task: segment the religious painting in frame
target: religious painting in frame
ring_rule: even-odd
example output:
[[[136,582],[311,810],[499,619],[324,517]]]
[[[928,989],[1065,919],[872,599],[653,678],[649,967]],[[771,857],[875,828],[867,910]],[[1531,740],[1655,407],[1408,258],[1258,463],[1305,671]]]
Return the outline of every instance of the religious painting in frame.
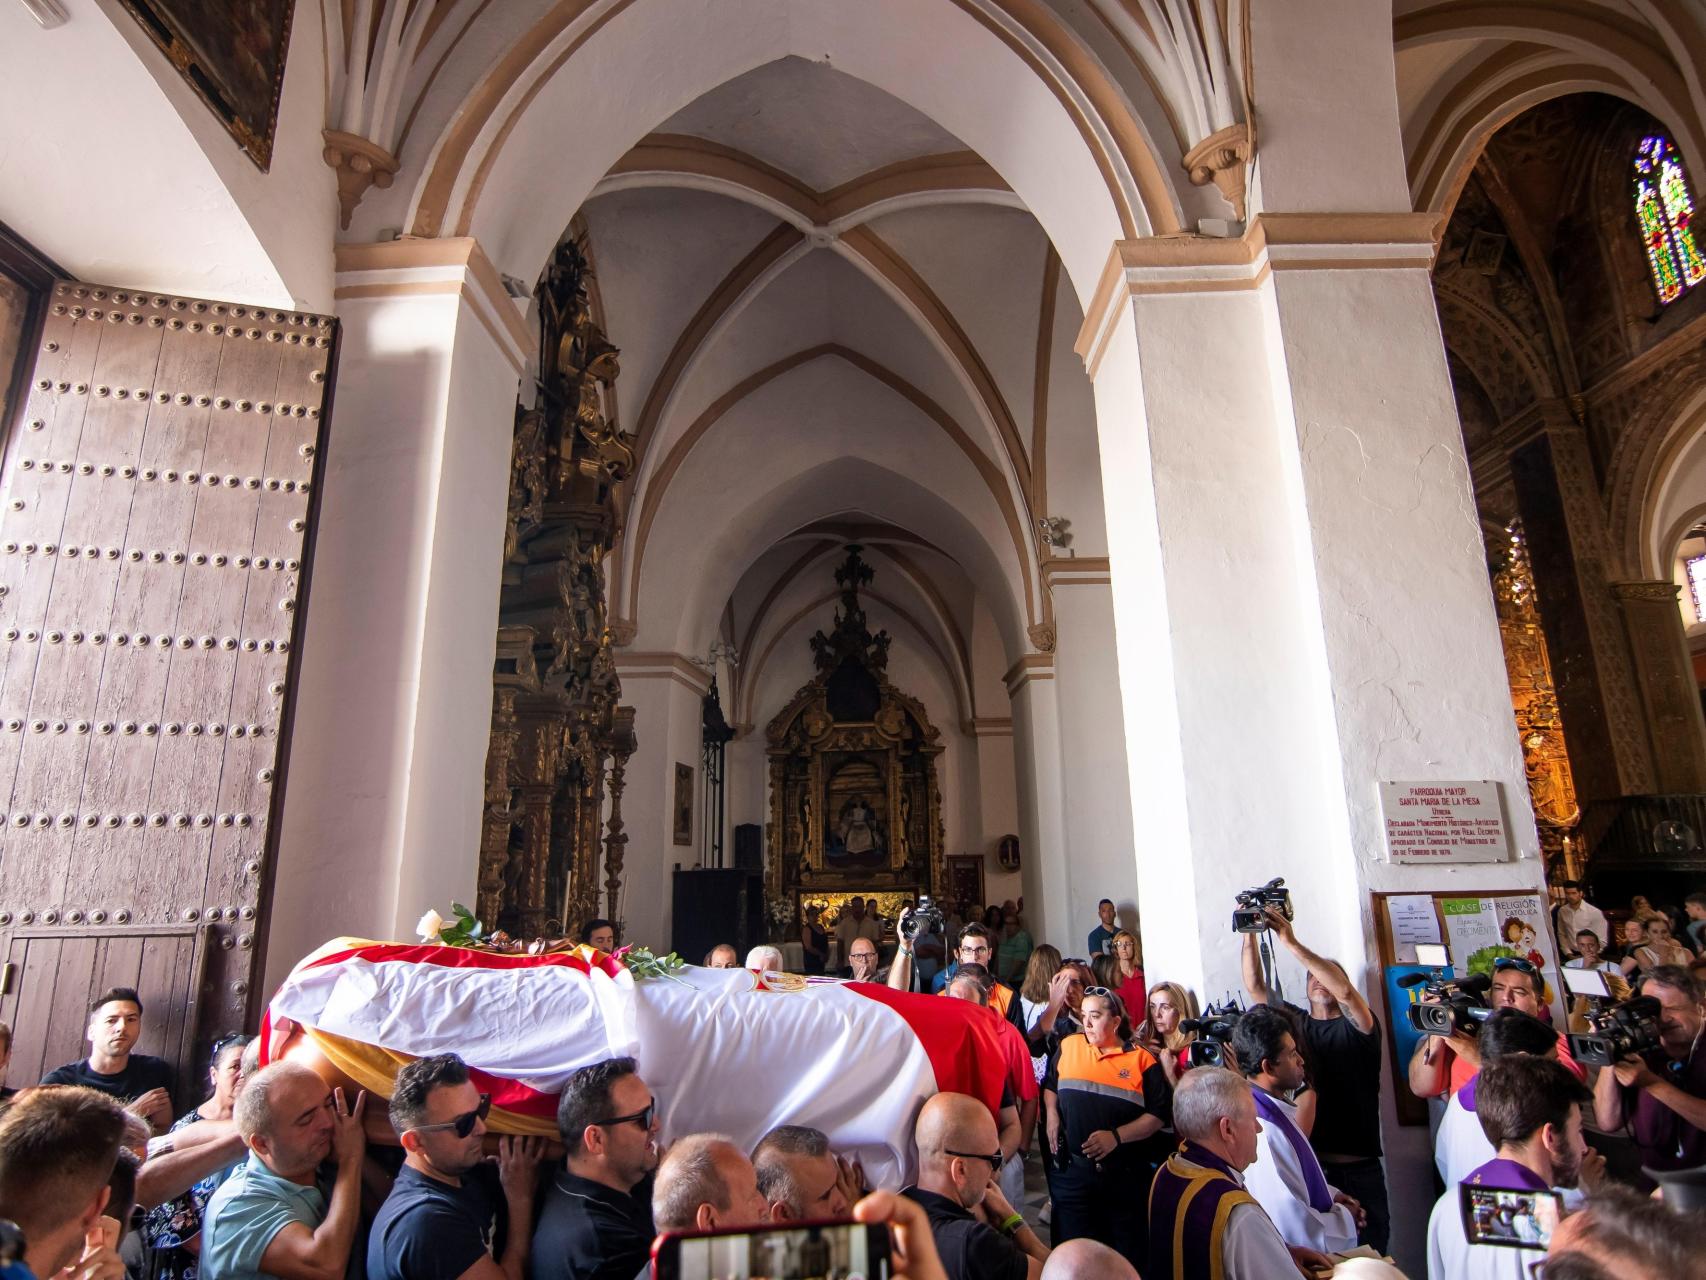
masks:
[[[673,843],[679,846],[692,844],[693,817],[694,769],[689,765],[678,762],[675,766],[675,782],[673,800]]]
[[[269,171],[295,0],[121,0],[124,5],[262,171]]]

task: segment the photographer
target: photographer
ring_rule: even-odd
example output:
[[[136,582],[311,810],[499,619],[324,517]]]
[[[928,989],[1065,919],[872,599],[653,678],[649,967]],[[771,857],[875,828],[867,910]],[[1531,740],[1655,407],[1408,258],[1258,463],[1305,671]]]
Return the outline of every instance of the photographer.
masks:
[[[1314,952],[1297,939],[1292,924],[1279,910],[1266,908],[1269,929],[1306,969],[1308,1012],[1288,1002],[1277,1002],[1295,1026],[1315,1097],[1315,1113],[1308,1131],[1311,1145],[1336,1185],[1358,1200],[1366,1214],[1366,1223],[1358,1238],[1384,1254],[1390,1237],[1390,1216],[1383,1168],[1379,1112],[1383,1054],[1378,1020],[1341,965]],[[1245,990],[1252,1006],[1274,1004],[1263,973],[1256,933],[1245,933],[1242,965]]]
[[[1475,1034],[1458,1031],[1447,1037],[1424,1035],[1413,1054],[1407,1070],[1410,1087],[1415,1096],[1423,1098],[1454,1094],[1480,1070],[1480,1056]],[[1543,1020],[1542,978],[1539,970],[1528,960],[1518,957],[1501,957],[1495,960],[1487,1003],[1492,1009],[1511,1007]],[[1558,1060],[1580,1080],[1586,1080],[1586,1071],[1573,1059],[1566,1042],[1560,1042]],[[1426,996],[1423,1003],[1438,1003],[1437,997]]]
[[[1655,998],[1660,1005],[1659,1048],[1622,1060],[1615,1067],[1601,1070],[1594,1086],[1595,1117],[1600,1128],[1613,1132],[1628,1122],[1645,1166],[1657,1169],[1680,1169],[1706,1164],[1706,1051],[1701,1045],[1703,1023],[1702,988],[1684,968],[1663,965],[1647,976],[1641,994]]]

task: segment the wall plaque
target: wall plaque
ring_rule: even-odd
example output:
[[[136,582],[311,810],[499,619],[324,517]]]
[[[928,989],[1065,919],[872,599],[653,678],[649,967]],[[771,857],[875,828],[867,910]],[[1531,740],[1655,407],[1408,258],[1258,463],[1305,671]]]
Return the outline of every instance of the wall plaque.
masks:
[[[1509,842],[1496,781],[1471,781],[1383,782],[1379,784],[1383,821],[1389,861],[1397,863],[1460,863],[1505,861],[1509,855]]]

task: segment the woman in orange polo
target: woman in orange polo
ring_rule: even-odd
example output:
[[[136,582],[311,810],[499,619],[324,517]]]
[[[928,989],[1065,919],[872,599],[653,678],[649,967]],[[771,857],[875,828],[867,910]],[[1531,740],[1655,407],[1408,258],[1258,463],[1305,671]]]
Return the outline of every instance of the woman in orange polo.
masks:
[[[1085,1236],[1114,1247],[1136,1267],[1147,1259],[1147,1196],[1155,1168],[1142,1149],[1144,1140],[1160,1130],[1170,1114],[1171,1087],[1156,1057],[1133,1041],[1131,1024],[1118,995],[1102,987],[1090,987],[1084,994],[1080,1013],[1084,1031],[1061,1038],[1043,1081],[1049,1151],[1055,1154],[1056,1172],[1051,1181],[1053,1244]]]

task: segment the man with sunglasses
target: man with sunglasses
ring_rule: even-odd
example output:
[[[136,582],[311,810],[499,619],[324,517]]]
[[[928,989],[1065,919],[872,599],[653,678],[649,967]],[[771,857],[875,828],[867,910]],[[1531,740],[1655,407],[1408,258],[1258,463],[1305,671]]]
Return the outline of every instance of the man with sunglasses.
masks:
[[[544,1143],[537,1137],[501,1139],[495,1171],[482,1150],[491,1098],[475,1089],[465,1064],[456,1054],[447,1053],[409,1063],[397,1074],[389,1107],[389,1118],[406,1156],[390,1193],[373,1222],[367,1250],[367,1280],[521,1280],[532,1227],[532,1209]],[[498,1245],[500,1201],[504,1211],[501,1252]]]
[[[924,1208],[948,1280],[1038,1280],[1050,1252],[1001,1192],[997,1182],[1002,1160],[994,1117],[983,1103],[964,1094],[937,1093],[924,1104],[914,1130],[920,1165],[917,1184],[902,1193]]]
[[[1451,1096],[1477,1075],[1482,1062],[1475,1036],[1458,1033],[1447,1037],[1423,1036],[1414,1051],[1408,1069],[1410,1088],[1419,1097]],[[1492,1009],[1515,1008],[1534,1017],[1546,1019],[1541,972],[1531,961],[1520,957],[1502,957],[1495,960],[1487,1002]],[[1558,1061],[1583,1082],[1587,1072],[1571,1057],[1566,1040],[1559,1043]]]
[[[634,1058],[612,1058],[580,1069],[571,1076],[560,1096],[557,1125],[566,1149],[565,1166],[548,1187],[526,1266],[527,1280],[632,1280],[648,1262],[654,1231],[647,1180],[659,1166],[656,1100],[638,1073]]]

